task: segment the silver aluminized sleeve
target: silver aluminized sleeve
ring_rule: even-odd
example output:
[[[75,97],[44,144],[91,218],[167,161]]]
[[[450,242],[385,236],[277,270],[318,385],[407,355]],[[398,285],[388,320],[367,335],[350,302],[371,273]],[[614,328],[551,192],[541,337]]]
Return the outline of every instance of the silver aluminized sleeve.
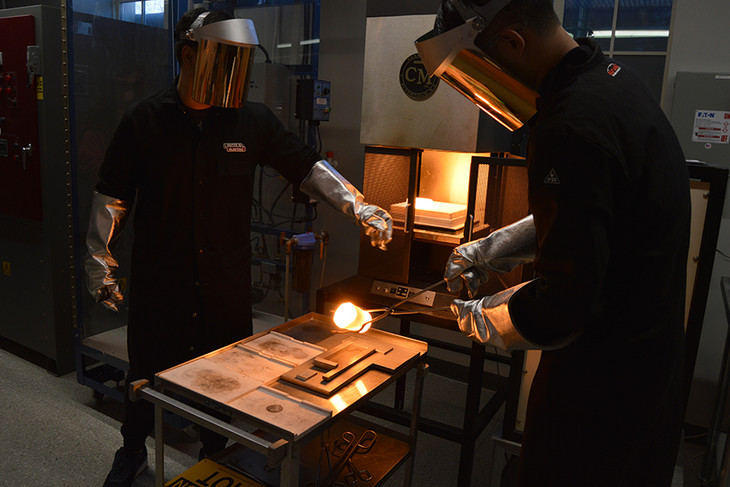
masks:
[[[392,239],[392,219],[388,212],[377,206],[365,203],[363,196],[355,186],[350,183],[329,164],[323,160],[319,160],[312,168],[300,185],[300,189],[311,197],[325,202],[342,213],[348,216],[364,227],[371,240],[371,244],[385,250],[385,245]]]
[[[491,244],[486,248],[480,248],[479,259],[484,261],[489,269],[498,272],[509,272],[517,266],[534,261],[536,253],[536,233],[533,216],[528,216],[512,224],[499,229],[486,237]]]
[[[536,285],[537,279],[509,288],[494,295],[468,301],[454,300],[451,305],[452,312],[456,315],[460,329],[466,336],[479,343],[491,345],[507,351],[531,349],[551,350],[563,347],[570,343],[577,335],[568,337],[561,341],[547,345],[532,342],[522,334],[513,321],[510,311],[511,300],[519,293],[524,292],[529,286]]]
[[[509,272],[519,265],[532,262],[536,253],[536,234],[533,216],[530,215],[512,224],[499,229],[484,238],[464,244],[454,249],[447,262],[444,278],[450,282],[449,287],[453,292],[461,289],[461,281],[455,278],[460,275],[466,283],[471,296],[473,297],[478,287],[488,280],[488,271]]]
[[[116,272],[118,268],[118,262],[113,255],[114,248],[123,229],[130,211],[131,204],[122,200],[99,193],[95,191],[92,199],[90,220],[86,240],[88,253],[85,258],[85,266],[88,288],[90,292],[98,302],[102,302],[108,307],[116,309],[115,303],[121,302],[122,298],[116,280]]]

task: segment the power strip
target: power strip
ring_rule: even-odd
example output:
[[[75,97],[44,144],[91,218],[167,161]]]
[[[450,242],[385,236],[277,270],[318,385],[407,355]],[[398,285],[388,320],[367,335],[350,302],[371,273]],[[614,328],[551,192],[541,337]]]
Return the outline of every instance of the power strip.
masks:
[[[377,295],[389,297],[399,301],[404,299],[421,291],[421,289],[380,281],[373,281],[370,292]],[[436,294],[434,291],[427,291],[411,300],[407,301],[410,303],[432,307]]]

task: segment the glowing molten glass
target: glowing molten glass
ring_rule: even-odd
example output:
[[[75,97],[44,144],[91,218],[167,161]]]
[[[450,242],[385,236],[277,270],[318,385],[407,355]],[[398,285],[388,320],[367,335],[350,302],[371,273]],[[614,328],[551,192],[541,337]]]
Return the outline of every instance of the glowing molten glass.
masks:
[[[340,305],[334,315],[334,322],[337,327],[351,331],[356,331],[362,334],[370,328],[371,314],[349,302]]]

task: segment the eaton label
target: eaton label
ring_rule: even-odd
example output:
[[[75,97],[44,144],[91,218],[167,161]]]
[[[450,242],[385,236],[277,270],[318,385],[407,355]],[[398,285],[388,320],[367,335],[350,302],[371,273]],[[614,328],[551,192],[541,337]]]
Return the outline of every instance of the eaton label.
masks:
[[[692,141],[706,144],[730,144],[730,112],[726,111],[710,110],[696,110],[695,115],[693,128]]]

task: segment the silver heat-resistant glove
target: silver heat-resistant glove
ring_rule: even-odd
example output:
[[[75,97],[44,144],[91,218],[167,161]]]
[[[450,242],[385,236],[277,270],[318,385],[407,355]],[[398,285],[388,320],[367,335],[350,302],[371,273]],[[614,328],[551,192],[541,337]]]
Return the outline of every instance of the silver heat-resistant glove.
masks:
[[[87,276],[87,282],[89,291],[97,302],[101,302],[108,309],[118,311],[123,299],[117,280],[116,274],[118,267],[118,262],[113,255],[114,248],[125,224],[130,210],[130,204],[122,200],[95,192],[92,200],[90,220],[86,239],[87,253],[84,263]]]
[[[533,216],[529,215],[523,219],[495,231],[486,237],[475,241],[469,242],[455,248],[447,262],[444,277],[447,281],[448,289],[453,292],[461,291],[463,279],[470,297],[474,297],[478,288],[488,280],[488,271],[494,271],[502,273],[511,271],[517,266],[534,260],[536,249],[536,236]]]
[[[509,302],[513,295],[533,281],[529,281],[510,288],[493,295],[467,301],[456,299],[452,301],[451,309],[457,319],[460,330],[467,336],[478,343],[491,345],[507,351],[527,349],[540,348],[525,338],[515,326],[512,320],[509,310]]]
[[[318,200],[323,201],[353,219],[365,228],[366,234],[371,238],[371,245],[386,251],[386,244],[392,240],[392,218],[387,211],[375,205],[371,205],[364,202],[364,198],[357,188],[350,183],[330,165],[322,159],[315,164],[300,185],[300,189],[308,195]]]

